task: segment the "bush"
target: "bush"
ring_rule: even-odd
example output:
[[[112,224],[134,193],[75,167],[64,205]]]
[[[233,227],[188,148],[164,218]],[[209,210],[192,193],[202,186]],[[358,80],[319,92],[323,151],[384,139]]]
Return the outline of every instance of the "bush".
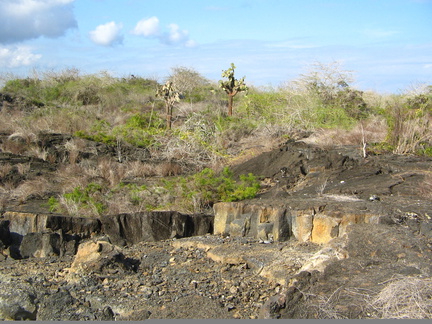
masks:
[[[189,177],[165,181],[164,187],[174,196],[180,196],[183,205],[195,212],[199,212],[212,207],[215,202],[230,202],[254,198],[260,189],[260,183],[253,174],[242,175],[238,181],[235,180],[232,172],[227,166],[218,174],[210,168],[206,168],[200,172]]]

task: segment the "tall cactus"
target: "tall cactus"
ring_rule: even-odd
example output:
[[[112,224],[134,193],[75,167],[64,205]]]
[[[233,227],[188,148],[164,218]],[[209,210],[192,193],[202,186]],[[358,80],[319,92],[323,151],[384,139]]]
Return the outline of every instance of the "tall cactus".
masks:
[[[236,94],[243,91],[248,91],[248,87],[246,86],[244,81],[245,77],[244,77],[239,80],[235,79],[234,74],[235,67],[234,63],[231,63],[231,67],[229,69],[222,72],[222,77],[229,79],[225,81],[219,80],[219,85],[228,95],[228,116],[232,116],[233,108],[233,99]]]
[[[173,82],[171,81],[167,81],[164,85],[159,87],[156,93],[157,98],[158,97],[162,97],[165,102],[166,116],[166,127],[167,129],[171,129],[172,123],[172,115],[173,107],[175,103],[180,101],[180,95],[178,91],[176,89]]]

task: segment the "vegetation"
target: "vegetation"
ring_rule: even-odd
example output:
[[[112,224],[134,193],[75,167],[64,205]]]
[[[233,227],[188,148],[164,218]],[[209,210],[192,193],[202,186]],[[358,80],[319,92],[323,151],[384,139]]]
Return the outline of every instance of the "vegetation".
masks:
[[[244,82],[245,76],[239,80],[236,79],[234,75],[235,69],[235,65],[231,62],[231,67],[228,69],[222,72],[222,77],[227,79],[226,81],[220,80],[219,83],[220,87],[227,93],[228,97],[228,116],[232,116],[233,110],[233,98],[240,92],[247,91],[248,89]]]
[[[0,111],[0,129],[9,136],[0,144],[3,151],[34,156],[53,162],[59,162],[55,154],[41,144],[40,134],[48,132],[74,135],[73,139],[64,145],[68,160],[65,167],[58,171],[58,180],[62,193],[49,201],[51,209],[78,215],[100,215],[110,213],[169,208],[191,212],[203,211],[211,207],[215,202],[240,200],[254,197],[259,189],[259,175],[250,175],[237,178],[230,171],[230,165],[276,146],[290,138],[299,139],[303,133],[309,135],[307,140],[323,146],[346,144],[357,145],[364,154],[414,154],[432,156],[432,133],[430,125],[432,113],[432,86],[419,86],[405,93],[385,95],[354,89],[352,72],[344,71],[338,63],[324,64],[316,63],[309,71],[293,81],[275,88],[245,87],[244,78],[237,80],[234,75],[234,64],[221,75],[228,80],[215,83],[206,79],[193,69],[182,67],[174,68],[164,84],[152,79],[134,76],[116,78],[105,72],[83,76],[76,68],[57,72],[35,73],[27,78],[3,77],[3,87],[0,91],[5,100]],[[47,195],[53,190],[48,180],[36,179],[31,183],[17,187],[10,183],[0,183],[2,191],[23,200],[34,195]],[[81,141],[91,140],[105,145],[116,154],[114,160],[99,160],[96,165],[79,154]],[[150,161],[126,161],[122,153],[131,147],[146,150],[151,157]],[[248,96],[239,96],[235,113],[232,117],[232,99],[238,93],[248,90]],[[226,94],[230,101],[228,117],[226,111]],[[171,111],[176,104],[175,117]],[[150,178],[154,180],[150,183],[145,182]]]
[[[166,119],[166,127],[167,129],[171,129],[172,123],[172,115],[173,107],[176,102],[180,101],[180,95],[178,91],[176,89],[173,82],[171,81],[167,81],[164,85],[159,88],[155,96],[162,97],[165,103]]]

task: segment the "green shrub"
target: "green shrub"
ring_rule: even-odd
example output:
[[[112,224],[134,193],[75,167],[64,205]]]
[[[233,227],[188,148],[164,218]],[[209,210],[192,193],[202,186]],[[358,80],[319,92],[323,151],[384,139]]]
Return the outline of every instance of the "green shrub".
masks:
[[[156,136],[160,135],[165,133],[164,122],[160,117],[153,113],[148,113],[146,114],[136,114],[132,116],[127,120],[125,124],[114,127],[112,133],[115,137],[120,138],[125,141],[133,145],[141,147],[159,146]]]
[[[213,169],[205,168],[200,172],[185,178],[177,178],[173,180],[164,180],[164,187],[171,195],[180,197],[183,205],[196,212],[209,208],[216,202],[229,202],[255,198],[260,188],[260,183],[253,174],[243,175],[236,181],[231,170],[227,166],[218,175]]]
[[[75,187],[72,192],[63,194],[63,198],[70,204],[74,205],[78,211],[84,210],[82,214],[87,214],[99,216],[103,214],[106,209],[106,207],[103,187],[101,185],[94,183],[89,183],[85,188],[79,187]]]

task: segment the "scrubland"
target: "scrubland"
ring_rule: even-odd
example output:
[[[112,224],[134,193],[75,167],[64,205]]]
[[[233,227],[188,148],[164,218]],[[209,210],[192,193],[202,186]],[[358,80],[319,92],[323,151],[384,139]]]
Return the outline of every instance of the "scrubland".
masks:
[[[303,140],[325,148],[337,145],[357,145],[364,155],[389,153],[400,154],[432,155],[432,131],[429,124],[432,112],[432,86],[418,85],[399,94],[381,94],[369,91],[361,91],[351,86],[353,76],[338,65],[315,64],[311,70],[297,79],[276,87],[261,88],[250,86],[248,91],[235,96],[233,116],[227,115],[227,96],[217,83],[207,79],[191,68],[175,67],[166,79],[172,81],[182,99],[174,105],[171,129],[166,128],[164,101],[155,95],[162,83],[153,79],[139,76],[113,77],[109,73],[83,74],[74,68],[61,71],[35,72],[26,79],[3,74],[1,91],[3,103],[0,113],[0,129],[5,138],[1,144],[1,151],[22,155],[33,156],[52,163],[59,162],[41,145],[36,145],[40,133],[68,134],[73,136],[62,148],[68,152],[68,158],[56,170],[54,180],[37,176],[17,184],[6,181],[0,183],[2,196],[23,201],[36,195],[48,199],[50,210],[75,215],[98,215],[169,208],[187,212],[204,212],[216,201],[231,201],[253,198],[259,190],[259,175],[250,174],[239,179],[232,174],[230,166],[272,149],[289,140]],[[115,159],[100,156],[95,162],[77,157],[88,139],[115,148],[117,154]],[[146,149],[151,157],[145,161],[125,159],[123,151],[125,145]],[[6,176],[14,167],[3,163],[0,172]],[[30,166],[23,164],[17,172],[24,172]]]

